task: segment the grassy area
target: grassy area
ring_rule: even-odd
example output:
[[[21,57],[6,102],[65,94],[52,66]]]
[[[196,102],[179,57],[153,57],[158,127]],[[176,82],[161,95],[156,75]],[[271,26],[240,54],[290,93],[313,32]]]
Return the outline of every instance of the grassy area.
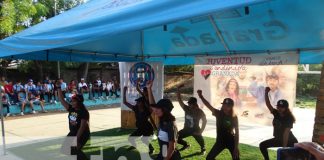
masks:
[[[316,101],[317,101],[316,97],[302,96],[297,96],[296,101],[296,106],[302,108],[315,108],[316,106]]]
[[[127,143],[128,136],[133,130],[126,130],[117,128],[98,132],[92,133],[92,146],[86,146],[83,151],[88,155],[98,155],[99,159],[112,160],[117,160],[119,156],[124,156],[130,160],[141,160],[140,153],[134,149],[130,150],[128,142]],[[64,139],[65,138],[61,138],[44,142],[36,143],[13,148],[10,148],[9,151],[22,158],[28,160],[41,160],[45,159],[50,160],[61,160],[67,158],[60,154],[59,150]],[[242,160],[259,160],[263,159],[261,154],[259,148],[243,144],[240,144],[240,151]],[[198,155],[200,148],[196,141],[192,138],[185,139],[191,144],[190,148],[186,150],[181,152],[182,157],[183,159],[198,160],[205,159],[206,155],[204,156]],[[226,149],[216,158],[219,160],[226,160],[231,159],[230,153]],[[205,137],[206,146],[207,152],[209,151],[215,142],[214,138]],[[157,140],[153,140],[153,145],[155,149],[155,156],[159,149],[157,142]],[[272,160],[276,159],[276,151],[269,151],[270,157]],[[104,157],[100,157],[101,149]],[[178,146],[179,148],[182,146]]]

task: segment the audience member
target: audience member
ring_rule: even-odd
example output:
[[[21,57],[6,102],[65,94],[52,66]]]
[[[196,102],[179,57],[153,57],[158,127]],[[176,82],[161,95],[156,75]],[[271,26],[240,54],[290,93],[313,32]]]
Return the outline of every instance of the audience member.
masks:
[[[60,88],[61,86],[62,93],[65,100],[66,98],[66,94],[68,90],[67,85],[64,81],[62,77],[61,79],[60,77],[59,82],[61,84]]]
[[[40,105],[43,113],[44,113],[48,112],[45,110],[45,100],[43,100],[39,97],[41,96],[35,92],[27,93],[29,94],[28,98],[29,96],[28,102],[29,100],[30,105],[35,105],[33,104],[37,105]]]
[[[8,81],[8,83],[4,86],[5,92],[9,97],[11,101],[9,102],[13,102],[16,98],[13,90],[13,86],[12,81]]]
[[[24,89],[23,85],[21,85],[21,81],[19,79],[13,87],[13,89],[16,99],[14,99],[15,102],[19,102],[18,99],[18,94],[21,90],[25,90]]]
[[[86,83],[84,78],[81,78],[81,81],[78,85],[78,89],[81,94],[89,92],[88,86],[87,83]]]
[[[5,85],[7,81],[6,82],[6,77],[2,76],[0,81],[0,85],[3,86]]]
[[[77,86],[75,80],[71,80],[68,86],[69,93],[70,92],[72,92],[77,90]]]
[[[33,103],[30,103],[30,102],[27,97],[25,92],[22,88],[18,93],[18,101],[19,103],[17,104],[21,105],[21,111],[20,115],[24,115],[24,111],[25,105],[29,104],[32,110],[33,115],[34,114],[37,112],[35,112],[33,107]]]
[[[12,104],[10,104],[8,96],[5,94],[4,89],[1,89],[1,93],[0,93],[2,101],[3,107],[6,108],[7,108],[7,112],[6,116],[9,117],[10,115],[10,105]]]
[[[47,95],[48,99],[48,101],[49,103],[53,103],[53,100],[52,99],[54,87],[50,80],[48,80],[44,85],[45,95]]]

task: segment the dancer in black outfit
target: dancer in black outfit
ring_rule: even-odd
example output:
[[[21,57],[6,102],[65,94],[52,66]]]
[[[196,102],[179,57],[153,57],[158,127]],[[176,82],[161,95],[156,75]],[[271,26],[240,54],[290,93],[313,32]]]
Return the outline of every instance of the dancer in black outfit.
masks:
[[[144,87],[142,91],[140,85],[140,80],[138,80],[137,83],[136,89],[141,96],[145,99],[145,107],[148,107],[148,109],[150,105],[149,104],[148,94],[147,87]],[[157,131],[157,127],[155,122],[151,114],[149,117],[149,119],[155,131],[156,129]]]
[[[149,107],[145,106],[146,104],[145,100],[146,101],[144,97],[141,97],[135,100],[137,104],[133,105],[129,103],[128,104],[126,97],[127,88],[125,85],[123,92],[123,102],[126,106],[134,111],[136,119],[136,124],[137,130],[136,130],[130,135],[129,140],[133,147],[136,147],[135,138],[143,136],[142,139],[142,140],[145,144],[149,144],[149,153],[152,154],[154,150],[153,146],[150,144],[149,143],[149,137],[153,135],[153,129],[152,125],[148,120],[152,112],[151,111]]]
[[[63,96],[64,98],[61,88],[61,84],[57,83],[58,96],[61,103],[64,107],[69,113],[68,117],[69,121],[69,127],[70,131],[67,136],[70,137],[65,140],[62,147],[62,151],[66,149],[65,147],[72,146],[71,141],[71,137],[76,137],[77,139],[77,146],[72,148],[71,149],[71,155],[77,155],[77,160],[88,160],[87,156],[83,153],[82,149],[83,147],[87,142],[90,138],[89,118],[89,113],[84,104],[83,103],[84,99],[82,95],[73,95],[71,104],[67,103],[64,99]]]
[[[225,98],[223,101],[222,105],[221,110],[216,109],[213,107],[211,105],[203,96],[201,90],[197,90],[198,95],[207,108],[210,109],[217,120],[216,124],[217,128],[217,137],[216,142],[209,153],[208,154],[206,158],[208,160],[214,160],[216,156],[226,148],[229,149],[230,152],[233,160],[239,160],[239,150],[238,146],[239,142],[239,128],[238,119],[236,115],[233,110],[234,102],[233,100],[229,98]]]
[[[259,146],[262,154],[265,160],[269,160],[268,152],[267,149],[271,147],[293,147],[294,143],[298,143],[298,142],[296,138],[291,131],[291,128],[293,128],[293,123],[295,122],[295,118],[291,111],[290,111],[288,102],[285,100],[279,100],[277,103],[277,109],[273,108],[273,107],[270,102],[268,93],[270,92],[270,88],[266,86],[265,91],[265,101],[267,106],[269,110],[273,115],[274,116],[273,123],[274,130],[273,133],[274,138],[266,140],[262,142],[261,142]]]
[[[206,116],[202,110],[199,107],[197,103],[197,99],[193,97],[189,97],[188,105],[184,104],[184,103],[181,97],[180,88],[184,86],[182,85],[177,88],[177,93],[178,101],[182,109],[184,110],[185,114],[185,120],[184,127],[183,129],[179,131],[179,134],[178,143],[184,146],[179,150],[184,150],[190,146],[187,142],[183,140],[185,138],[191,136],[193,136],[195,139],[199,144],[201,148],[201,154],[205,154],[206,149],[205,148],[205,144],[204,140],[202,136],[202,132],[204,131],[206,124],[207,123]],[[201,119],[202,121],[202,126],[200,129],[199,123]]]
[[[152,83],[150,80],[147,84],[148,93],[149,101],[150,104],[154,114],[158,117],[159,117],[158,140],[159,141],[160,151],[156,159],[157,160],[181,160],[180,152],[176,150],[176,144],[178,135],[178,131],[175,122],[175,118],[171,113],[171,112],[174,107],[172,103],[169,99],[162,99],[155,103],[155,100],[152,91]]]

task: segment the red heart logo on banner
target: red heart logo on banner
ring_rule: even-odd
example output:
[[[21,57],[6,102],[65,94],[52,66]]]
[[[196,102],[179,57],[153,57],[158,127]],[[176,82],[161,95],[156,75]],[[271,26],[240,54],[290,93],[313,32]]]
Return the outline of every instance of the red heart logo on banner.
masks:
[[[201,70],[201,75],[207,80],[211,73],[211,70]]]

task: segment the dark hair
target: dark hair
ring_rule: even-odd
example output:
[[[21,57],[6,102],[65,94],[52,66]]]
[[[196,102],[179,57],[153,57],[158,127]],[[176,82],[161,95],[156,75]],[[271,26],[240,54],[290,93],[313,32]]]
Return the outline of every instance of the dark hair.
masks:
[[[82,101],[82,104],[80,101],[80,108],[86,110],[87,110],[87,109]]]
[[[82,109],[87,110],[87,109],[82,100],[75,99],[77,100],[77,102],[79,109]]]
[[[286,108],[286,110],[284,114],[286,115],[284,116],[287,116],[293,120],[293,122],[294,124],[296,120],[295,117],[289,108]]]
[[[236,84],[236,88],[235,93],[237,95],[239,95],[239,85],[236,79],[235,78],[231,78],[227,83],[225,89],[228,93],[228,91],[230,82],[234,82]]]
[[[234,107],[229,107],[231,108],[230,115],[232,117],[236,117],[237,116],[234,111]],[[225,115],[224,108],[223,110],[224,105],[222,105],[221,110]]]
[[[83,103],[84,102],[84,98],[83,95],[79,94],[75,94],[77,95],[72,96],[72,99],[74,99],[78,101],[79,102]]]
[[[176,120],[175,116],[173,116],[171,112],[164,110],[166,109],[161,108],[161,109],[163,113],[163,115],[160,119],[160,121],[175,121]]]

